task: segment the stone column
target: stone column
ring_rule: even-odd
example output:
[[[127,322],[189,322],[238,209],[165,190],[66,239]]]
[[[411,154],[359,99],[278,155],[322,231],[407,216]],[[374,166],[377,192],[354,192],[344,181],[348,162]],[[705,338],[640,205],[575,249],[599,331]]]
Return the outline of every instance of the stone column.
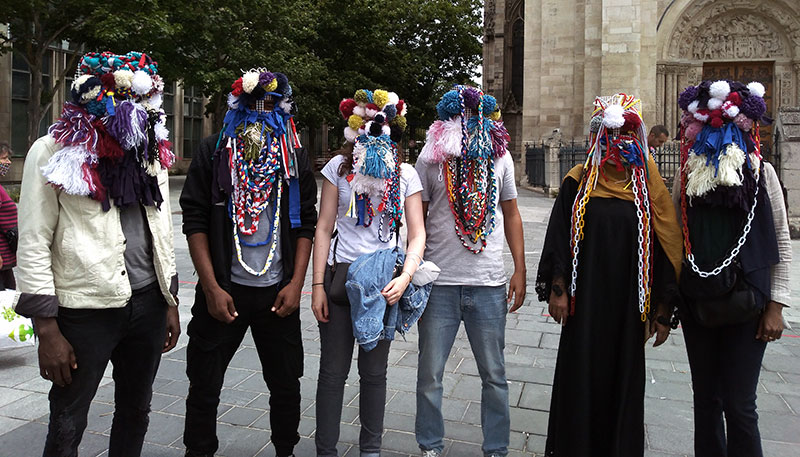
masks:
[[[777,117],[776,133],[780,135],[781,177],[787,190],[789,211],[788,212],[790,229],[792,238],[800,238],[800,107],[783,107]]]
[[[560,171],[560,164],[559,155],[562,136],[560,132],[554,132],[544,141],[545,171],[545,190],[550,196],[554,196],[559,189],[562,177]]]
[[[664,124],[665,114],[665,105],[670,102],[665,97],[665,65],[660,64],[657,65],[656,88],[656,124]]]
[[[676,68],[672,66],[667,66],[665,96],[666,114],[664,120],[665,125],[669,126],[677,124],[676,115],[676,102],[675,104],[677,89],[677,81]]]
[[[800,107],[800,62],[798,62],[793,64],[794,76],[794,84],[796,93],[795,98],[795,105]]]

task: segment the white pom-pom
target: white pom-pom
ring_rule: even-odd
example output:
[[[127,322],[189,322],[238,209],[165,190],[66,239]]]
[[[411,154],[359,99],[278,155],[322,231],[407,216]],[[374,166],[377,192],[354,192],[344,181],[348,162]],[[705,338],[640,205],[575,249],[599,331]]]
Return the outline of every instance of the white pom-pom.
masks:
[[[357,130],[357,135],[359,136],[364,135],[366,134],[366,130],[362,127]]]
[[[707,106],[709,110],[716,110],[721,108],[724,102],[724,101],[718,98],[712,98],[708,100]]]
[[[399,114],[403,116],[406,116],[408,109],[408,103],[406,102],[403,103],[403,108]]]
[[[711,84],[709,88],[709,93],[713,98],[718,100],[723,101],[727,98],[730,93],[730,86],[728,82],[723,80],[719,80]],[[710,106],[710,100],[709,102],[709,108]],[[715,107],[710,109],[716,109]]]
[[[389,92],[388,95],[388,105],[397,105],[399,102],[399,97],[397,94],[393,92]]]
[[[161,108],[163,101],[161,93],[157,92],[141,103],[148,108],[153,110],[157,110]]]
[[[154,126],[154,133],[156,141],[169,140],[169,131],[165,126],[163,122],[157,122]]]
[[[114,72],[115,83],[116,87],[125,89],[127,88],[131,88],[134,75],[133,71],[122,69]]]
[[[89,79],[93,76],[92,75],[86,74],[79,77],[72,82],[71,87],[72,90],[76,90]]]
[[[227,97],[227,105],[232,109],[237,109],[239,104],[239,97],[235,96],[231,93],[229,93]]]
[[[622,106],[618,105],[610,105],[604,110],[603,119],[603,124],[608,128],[614,129],[619,128],[623,126],[625,122],[624,115],[624,110]]]
[[[366,110],[366,114],[365,118],[370,119],[374,118],[378,111],[373,109],[367,108]]]
[[[699,102],[697,99],[689,104],[687,108],[689,112],[693,114],[697,112],[699,108]]]
[[[383,125],[382,128],[382,133],[385,135],[390,136],[391,132],[391,128],[387,125]]]
[[[247,93],[251,93],[258,83],[260,75],[256,72],[246,72],[242,77],[242,86],[243,90]]]
[[[366,117],[366,109],[364,106],[360,105],[356,106],[353,110],[353,114],[354,114],[362,118],[362,119]]]
[[[350,143],[355,143],[357,136],[358,138],[358,134],[356,131],[349,127],[345,127],[344,132],[345,139]]]
[[[282,98],[278,105],[286,114],[291,113],[292,108],[293,104],[289,99],[285,98]]]
[[[751,82],[746,86],[749,90],[751,95],[755,95],[763,98],[765,94],[765,89],[764,87],[761,83],[753,81],[755,82]]]
[[[693,115],[695,119],[701,122],[706,122],[709,118],[709,116],[710,115],[697,112],[693,114]]]
[[[137,70],[133,75],[131,88],[134,93],[141,96],[145,95],[151,91],[153,85],[152,80],[148,73],[141,70]]]
[[[723,104],[722,109],[725,117],[732,119],[736,117],[740,113],[740,108],[732,102],[728,101]]]

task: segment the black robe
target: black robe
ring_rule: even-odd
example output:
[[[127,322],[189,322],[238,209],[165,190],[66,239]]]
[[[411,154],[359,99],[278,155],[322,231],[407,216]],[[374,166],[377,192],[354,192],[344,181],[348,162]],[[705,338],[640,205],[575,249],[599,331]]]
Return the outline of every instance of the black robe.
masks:
[[[562,329],[552,395],[545,455],[560,457],[642,457],[644,450],[645,326],[638,308],[638,221],[634,202],[619,199],[594,197],[586,204],[584,238],[580,246],[575,312]],[[548,301],[553,278],[563,277],[568,294],[571,275],[570,230],[571,210],[579,184],[569,176],[563,182],[551,214],[537,276],[537,291],[541,301]],[[655,314],[656,303],[662,303],[659,312],[670,316],[677,292],[674,270],[654,236],[654,262],[651,316]]]

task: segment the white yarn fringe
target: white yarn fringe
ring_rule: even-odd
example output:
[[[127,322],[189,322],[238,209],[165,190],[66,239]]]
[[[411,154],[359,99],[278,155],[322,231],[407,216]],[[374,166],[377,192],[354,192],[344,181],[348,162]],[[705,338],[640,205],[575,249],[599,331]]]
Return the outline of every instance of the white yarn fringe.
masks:
[[[50,159],[46,165],[41,168],[44,176],[50,183],[62,188],[64,192],[71,195],[88,196],[92,193],[92,189],[95,185],[91,185],[84,180],[82,166],[86,163],[93,162],[92,154],[85,148],[81,146],[68,146],[56,152]]]

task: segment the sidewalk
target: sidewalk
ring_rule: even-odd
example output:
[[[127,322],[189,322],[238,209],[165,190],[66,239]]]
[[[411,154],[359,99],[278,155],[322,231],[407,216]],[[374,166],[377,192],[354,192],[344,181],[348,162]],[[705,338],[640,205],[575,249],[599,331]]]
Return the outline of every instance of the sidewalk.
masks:
[[[536,301],[533,290],[539,254],[553,200],[521,188],[519,203],[525,227],[529,295],[523,308],[507,320],[506,359],[511,401],[511,456],[543,456],[550,395],[560,327],[546,316],[546,308]],[[681,331],[677,329],[661,348],[647,348],[646,435],[648,457],[692,455],[692,415],[690,375]],[[178,267],[182,281],[180,294],[183,335],[177,348],[164,356],[157,377],[144,456],[159,457],[183,456],[182,430],[188,384],[185,373],[185,329],[193,300],[194,275],[186,242],[180,231],[181,218],[177,201],[183,178],[171,178],[171,195]],[[758,394],[759,413],[765,456],[774,457],[800,456],[800,304],[784,313],[792,327],[780,341],[767,346]],[[233,457],[274,456],[269,440],[268,396],[252,339],[248,336],[227,371],[219,413],[220,456]],[[39,378],[35,348],[0,352],[0,450],[7,455],[40,457],[46,432],[49,382]],[[445,371],[443,412],[446,419],[446,457],[481,456],[480,403],[480,378],[462,327]],[[414,434],[417,333],[413,329],[406,339],[394,342],[390,353],[383,457],[419,455]],[[310,280],[308,276],[301,304],[305,354],[305,375],[302,379],[301,441],[294,453],[299,457],[314,456],[315,405],[314,400],[319,363],[319,344],[317,327],[310,309]],[[89,425],[81,446],[81,457],[105,456],[113,409],[113,385],[109,369],[90,410]],[[345,392],[340,456],[357,457],[359,428],[357,370],[354,362]],[[796,262],[792,270],[794,297],[800,297],[800,240],[793,244]],[[504,253],[508,272],[511,266],[510,254]]]

